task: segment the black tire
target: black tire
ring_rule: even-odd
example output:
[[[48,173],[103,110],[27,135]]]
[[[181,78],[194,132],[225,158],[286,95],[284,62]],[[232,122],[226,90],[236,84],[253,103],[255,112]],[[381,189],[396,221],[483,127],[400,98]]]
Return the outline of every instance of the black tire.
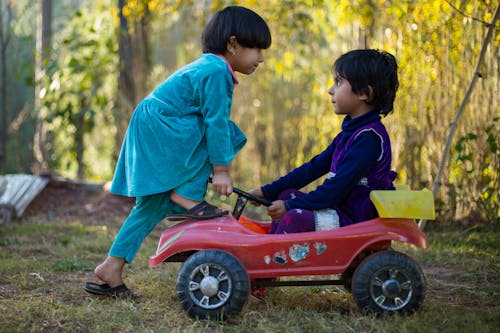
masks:
[[[356,267],[349,267],[342,273],[340,279],[342,280],[342,284],[345,290],[350,293],[352,292],[352,282],[353,274],[355,270]]]
[[[224,320],[233,315],[239,314],[249,298],[250,285],[249,278],[245,269],[238,259],[231,254],[227,252],[219,250],[206,250],[195,253],[186,260],[181,268],[177,279],[176,290],[178,299],[189,316],[200,319],[205,319]]]
[[[363,312],[380,314],[387,313],[394,313],[409,314],[415,312],[423,302],[425,296],[426,286],[425,277],[420,267],[413,259],[402,253],[394,251],[381,251],[371,255],[361,262],[354,273],[352,283],[352,290],[353,298]]]

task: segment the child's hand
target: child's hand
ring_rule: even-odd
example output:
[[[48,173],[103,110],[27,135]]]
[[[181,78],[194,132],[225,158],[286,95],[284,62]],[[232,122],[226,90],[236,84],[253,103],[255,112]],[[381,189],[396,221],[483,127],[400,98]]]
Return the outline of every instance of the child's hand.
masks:
[[[253,189],[248,192],[250,194],[256,197],[265,199],[265,198],[260,188],[258,189]],[[259,206],[262,205],[258,202],[250,200],[250,203],[255,206]]]
[[[232,180],[228,173],[215,173],[212,178],[212,183],[215,190],[215,191],[221,195],[226,195],[226,196],[231,194],[233,190],[232,185]]]
[[[283,200],[277,200],[272,202],[272,205],[267,208],[267,211],[269,215],[272,219],[274,221],[279,221],[284,214],[285,214],[287,210],[285,206],[285,204]]]

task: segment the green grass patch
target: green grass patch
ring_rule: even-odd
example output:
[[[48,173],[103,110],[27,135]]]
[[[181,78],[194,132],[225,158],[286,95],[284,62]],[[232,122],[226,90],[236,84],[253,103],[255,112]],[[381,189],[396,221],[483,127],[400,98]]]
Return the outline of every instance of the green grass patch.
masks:
[[[241,314],[222,323],[194,320],[186,316],[176,297],[175,286],[179,264],[171,263],[152,269],[148,267],[148,258],[155,252],[159,234],[166,225],[161,224],[144,243],[134,262],[127,267],[125,278],[129,287],[142,294],[139,300],[115,300],[89,296],[83,290],[83,282],[93,280],[93,269],[105,256],[121,222],[117,220],[87,222],[79,220],[31,219],[18,224],[10,224],[0,229],[0,332],[267,332],[437,332],[498,332],[500,326],[499,251],[500,238],[497,231],[478,228],[463,230],[429,229],[430,249],[417,249],[401,244],[394,244],[395,249],[407,253],[423,266],[428,285],[425,302],[420,310],[412,316],[395,316],[379,317],[361,314],[349,293],[336,286],[269,288],[265,301],[260,303],[248,302]]]

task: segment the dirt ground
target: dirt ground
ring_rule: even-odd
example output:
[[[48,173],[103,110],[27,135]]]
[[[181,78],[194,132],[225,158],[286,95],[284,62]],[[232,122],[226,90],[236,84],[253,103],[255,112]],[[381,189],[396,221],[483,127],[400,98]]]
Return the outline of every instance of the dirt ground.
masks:
[[[27,217],[47,213],[59,218],[84,216],[88,217],[90,215],[96,219],[113,216],[120,218],[125,218],[129,213],[134,204],[134,198],[114,195],[105,190],[101,191],[90,190],[76,186],[56,186],[49,183],[28,206],[24,213],[23,217]]]

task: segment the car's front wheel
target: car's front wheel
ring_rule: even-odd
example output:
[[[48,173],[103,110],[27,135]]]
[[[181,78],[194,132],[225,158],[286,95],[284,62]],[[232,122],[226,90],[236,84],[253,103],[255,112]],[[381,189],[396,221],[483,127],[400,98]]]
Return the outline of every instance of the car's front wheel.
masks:
[[[203,250],[195,253],[186,260],[180,270],[177,281],[176,290],[177,296],[183,307],[190,316],[194,318],[223,320],[232,315],[238,314],[244,306],[249,297],[250,284],[247,272],[239,260],[229,253],[221,250]]]

